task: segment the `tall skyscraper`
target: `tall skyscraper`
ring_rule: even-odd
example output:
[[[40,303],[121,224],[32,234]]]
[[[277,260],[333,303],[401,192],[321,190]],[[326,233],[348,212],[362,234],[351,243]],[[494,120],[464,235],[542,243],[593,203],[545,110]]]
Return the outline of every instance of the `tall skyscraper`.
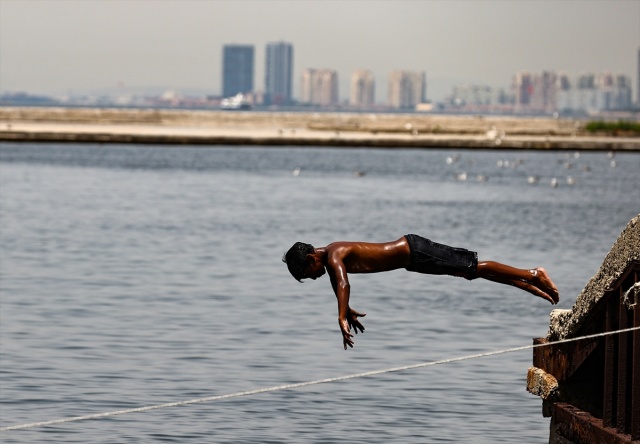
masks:
[[[222,91],[223,97],[230,97],[240,93],[248,93],[254,91],[254,47],[251,45],[240,45],[232,44],[223,46],[223,72],[222,72],[223,86]]]
[[[284,42],[276,42],[274,43],[268,43],[266,47],[265,86],[265,101],[269,104],[282,105],[292,103],[293,52],[293,48],[292,44]]]
[[[301,86],[301,102],[307,104],[325,106],[335,105],[338,104],[338,79],[336,70],[324,69],[307,69],[303,71]]]
[[[368,70],[359,70],[354,72],[351,79],[350,102],[351,105],[357,107],[368,107],[374,105],[375,97],[375,81],[373,73]]]
[[[527,109],[530,105],[533,93],[534,84],[533,75],[528,72],[517,72],[513,79],[513,88],[515,100],[515,110],[518,111]]]
[[[424,71],[420,72],[404,71],[393,71],[389,77],[388,100],[388,104],[395,108],[414,108],[417,104],[426,102],[426,75]]]
[[[554,72],[544,71],[541,73],[533,76],[533,90],[530,99],[530,108],[533,110],[540,111],[546,113],[551,113],[557,110],[558,75]]]

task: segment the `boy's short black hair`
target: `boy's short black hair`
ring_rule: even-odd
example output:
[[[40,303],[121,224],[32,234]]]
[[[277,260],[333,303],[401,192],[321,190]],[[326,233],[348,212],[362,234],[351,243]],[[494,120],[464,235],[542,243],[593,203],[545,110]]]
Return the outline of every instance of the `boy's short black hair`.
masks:
[[[311,245],[300,242],[296,242],[285,254],[282,259],[287,265],[289,271],[294,278],[299,281],[306,277],[305,272],[307,267],[306,256],[315,252],[315,248]]]

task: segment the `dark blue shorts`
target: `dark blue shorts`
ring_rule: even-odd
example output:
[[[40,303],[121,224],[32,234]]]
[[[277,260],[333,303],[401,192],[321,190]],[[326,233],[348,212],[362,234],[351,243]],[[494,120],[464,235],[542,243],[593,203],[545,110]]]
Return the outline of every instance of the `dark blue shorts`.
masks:
[[[411,252],[410,265],[406,269],[410,271],[426,274],[459,276],[470,280],[476,278],[477,266],[478,262],[477,253],[466,249],[452,247],[434,242],[430,240],[414,234],[409,234],[404,237],[407,239]]]

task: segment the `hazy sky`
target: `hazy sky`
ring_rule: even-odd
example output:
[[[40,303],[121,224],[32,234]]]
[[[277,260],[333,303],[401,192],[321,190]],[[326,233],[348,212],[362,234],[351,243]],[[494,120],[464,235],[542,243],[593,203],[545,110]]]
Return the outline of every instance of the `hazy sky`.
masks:
[[[386,102],[387,74],[394,69],[423,70],[427,73],[427,97],[432,100],[441,100],[455,84],[473,83],[508,88],[515,71],[560,70],[572,75],[587,71],[620,73],[631,76],[635,92],[637,80],[637,59],[640,46],[640,0],[609,1],[507,1],[442,1],[256,0],[154,0],[0,0],[0,90],[50,94],[83,93],[119,87],[139,89],[149,87],[207,94],[220,94],[222,46],[228,43],[254,44],[256,51],[256,90],[264,88],[264,49],[267,42],[284,40],[294,45],[294,96],[299,97],[299,79],[304,68],[332,68],[338,71],[341,98],[348,97],[348,82],[353,71],[362,68],[372,69],[376,77],[378,102]]]

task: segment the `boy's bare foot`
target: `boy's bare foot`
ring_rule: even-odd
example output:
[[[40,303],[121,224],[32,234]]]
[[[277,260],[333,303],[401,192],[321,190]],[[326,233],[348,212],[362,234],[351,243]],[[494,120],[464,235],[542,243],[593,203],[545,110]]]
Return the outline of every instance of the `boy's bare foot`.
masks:
[[[555,285],[552,281],[544,268],[539,267],[534,269],[529,270],[533,277],[531,281],[532,283],[546,294],[550,296],[552,300],[550,301],[554,304],[559,303],[559,293]]]
[[[546,293],[532,283],[525,281],[516,279],[512,281],[511,280],[510,284],[516,287],[526,291],[534,295],[546,300],[552,304],[556,304],[557,300],[550,295]]]

